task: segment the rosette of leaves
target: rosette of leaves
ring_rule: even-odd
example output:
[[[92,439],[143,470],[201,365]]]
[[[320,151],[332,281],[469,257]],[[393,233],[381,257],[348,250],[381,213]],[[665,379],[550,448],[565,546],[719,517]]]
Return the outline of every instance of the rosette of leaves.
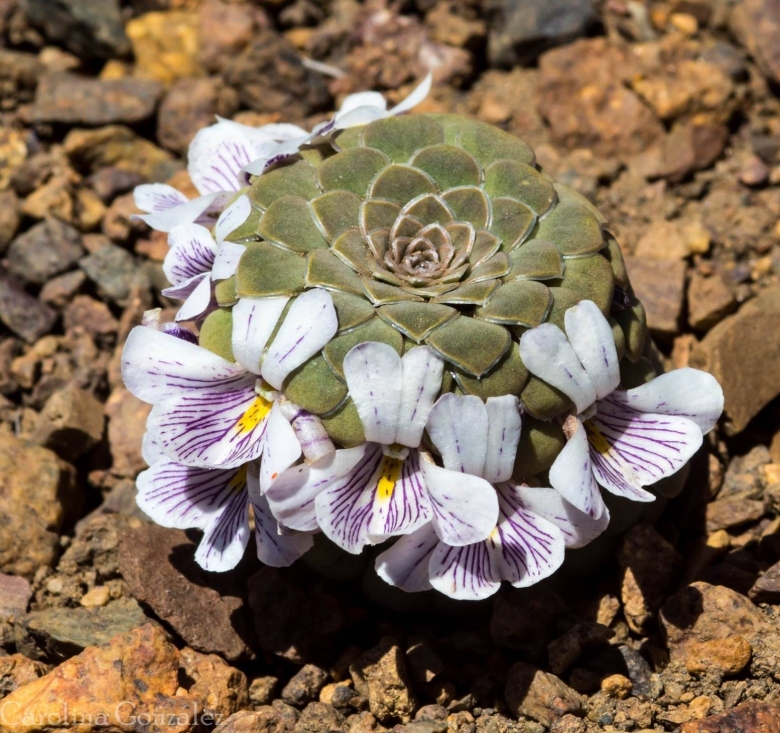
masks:
[[[427,114],[389,118],[340,132],[324,143],[302,149],[299,154],[254,179],[247,192],[253,208],[252,216],[227,239],[246,245],[234,277],[217,285],[217,301],[227,310],[241,298],[293,297],[309,288],[326,288],[333,296],[340,330],[321,352],[292,374],[283,387],[288,398],[321,417],[332,438],[346,447],[363,441],[362,428],[348,395],[341,363],[350,348],[366,340],[387,343],[400,353],[426,343],[448,363],[442,389],[481,396],[519,395],[527,415],[518,461],[526,475],[546,470],[566,440],[554,419],[572,406],[566,396],[526,370],[520,356],[517,339],[528,329],[550,320],[563,328],[564,311],[584,299],[592,300],[610,317],[627,384],[645,380],[653,370],[644,356],[647,329],[642,308],[633,296],[617,242],[604,227],[605,220],[587,199],[541,172],[530,146],[496,127],[456,115]],[[202,344],[215,348],[229,343],[230,315],[223,311],[212,314],[204,325]]]

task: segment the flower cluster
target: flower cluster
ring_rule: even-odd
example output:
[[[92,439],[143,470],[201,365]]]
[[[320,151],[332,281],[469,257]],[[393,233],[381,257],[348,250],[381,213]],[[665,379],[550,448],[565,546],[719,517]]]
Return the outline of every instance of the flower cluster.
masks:
[[[633,297],[617,246],[589,202],[540,173],[529,147],[495,128],[452,116],[401,116],[428,94],[428,80],[392,111],[375,92],[351,96],[333,118],[308,133],[292,124],[250,128],[223,120],[198,134],[190,149],[189,173],[201,196],[189,202],[176,189],[158,184],[139,187],[135,199],[148,224],[168,233],[170,248],[163,267],[171,285],[162,294],[183,301],[175,321],[195,321],[200,333],[176,324],[161,325],[156,311],[129,335],[122,361],[124,382],[135,395],[152,405],[143,450],[149,468],[138,477],[138,504],[160,525],[204,531],[195,559],[207,570],[226,571],[241,561],[253,530],[259,559],[272,567],[288,566],[310,549],[318,532],[350,554],[384,543],[375,570],[386,582],[409,592],[435,589],[453,598],[478,599],[492,595],[503,581],[522,588],[550,575],[563,563],[565,548],[583,547],[606,529],[610,516],[601,490],[630,501],[652,501],[651,485],[681,469],[723,411],[722,391],[711,375],[690,369],[654,376],[639,302]]]

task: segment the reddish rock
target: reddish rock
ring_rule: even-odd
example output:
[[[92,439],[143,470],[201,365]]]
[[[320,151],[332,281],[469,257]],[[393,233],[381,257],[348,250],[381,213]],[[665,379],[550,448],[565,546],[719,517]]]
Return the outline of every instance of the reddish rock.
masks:
[[[737,305],[736,296],[724,278],[717,274],[707,278],[695,271],[691,278],[688,289],[688,319],[692,328],[703,331],[711,328],[736,309]]]
[[[27,607],[32,596],[32,589],[29,582],[23,577],[8,575],[4,573],[0,573],[0,619],[6,620],[12,617],[23,614],[27,611]]]
[[[721,714],[685,723],[680,727],[680,733],[780,733],[780,707],[753,699]]]
[[[687,266],[683,260],[661,260],[645,257],[633,257],[625,256],[625,260],[631,282],[637,296],[646,309],[648,325],[652,333],[660,337],[670,338],[679,332],[679,322],[684,301],[685,278]]]
[[[111,394],[105,406],[105,412],[108,418],[108,430],[109,448],[112,458],[112,474],[133,478],[147,466],[141,455],[141,441],[145,431],[146,421],[151,410],[151,406],[139,400],[123,387],[118,387]]]
[[[553,722],[567,714],[581,714],[585,708],[584,699],[557,677],[524,662],[517,662],[509,670],[504,694],[508,707],[513,714],[527,716],[549,727]]]
[[[774,82],[780,82],[780,45],[776,42],[780,34],[780,0],[744,0],[734,5],[731,17],[731,27],[739,39],[750,52],[766,76]]]

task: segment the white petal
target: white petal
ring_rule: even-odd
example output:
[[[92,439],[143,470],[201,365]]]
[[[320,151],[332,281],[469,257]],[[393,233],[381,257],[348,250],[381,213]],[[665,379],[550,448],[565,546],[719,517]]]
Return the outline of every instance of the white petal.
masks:
[[[565,499],[581,511],[594,518],[601,517],[606,508],[594,476],[586,430],[578,418],[570,417],[566,425],[568,436],[567,443],[558,455],[549,471],[550,484]]]
[[[267,419],[266,434],[259,475],[259,483],[262,494],[266,492],[281,473],[285,471],[301,457],[301,448],[291,425],[282,414],[278,405],[275,402]]]
[[[309,465],[295,466],[282,473],[268,489],[266,495],[274,515],[284,526],[301,531],[312,531],[318,528],[314,505],[315,497],[329,486],[347,475],[369,450],[373,450],[372,444],[365,443],[357,447],[344,450],[338,450]]]
[[[176,321],[189,321],[201,319],[206,315],[213,303],[212,281],[204,273],[200,281],[187,298],[179,310],[176,315]]]
[[[387,101],[381,93],[373,91],[366,92],[361,92],[348,95],[344,100],[336,116],[337,119],[347,113],[359,107],[374,107],[385,111],[387,107]]]
[[[444,363],[427,345],[411,349],[402,357],[403,376],[398,425],[394,442],[414,448],[419,446],[430,410],[440,390]]]
[[[316,288],[305,292],[296,298],[266,355],[261,371],[263,378],[276,389],[281,389],[285,378],[294,370],[320,351],[338,331],[338,321],[331,295],[323,289]]]
[[[298,405],[291,402],[283,396],[278,400],[283,413],[290,423],[299,442],[305,459],[307,463],[312,463],[321,459],[335,451],[335,447],[319,417],[305,410]]]
[[[529,371],[547,383],[555,387],[572,399],[579,414],[591,406],[596,401],[596,392],[593,384],[563,332],[555,325],[546,323],[525,332],[520,339],[520,352],[523,362]]]
[[[241,388],[254,382],[254,377],[246,373],[244,369],[201,347],[160,331],[139,325],[130,332],[122,354],[122,377],[127,388],[139,399],[153,404],[174,395],[207,389],[229,390],[235,388]]]
[[[421,467],[433,511],[432,524],[438,536],[447,544],[453,546],[461,546],[479,542],[489,536],[496,524],[498,516],[498,502],[494,487],[483,479],[469,474],[463,474],[439,467],[423,456]]]
[[[246,195],[242,195],[226,209],[221,214],[215,226],[215,237],[218,243],[222,243],[225,239],[230,234],[247,220],[251,213],[252,209],[249,199]]]
[[[261,299],[241,298],[232,310],[233,319],[232,336],[232,348],[235,360],[245,369],[255,374],[259,374],[261,358],[268,342],[289,299],[287,296]]]
[[[182,281],[176,285],[167,287],[161,290],[161,294],[166,297],[176,300],[186,300],[203,281],[204,279],[208,279],[208,273],[202,273],[186,280]],[[142,322],[142,325],[146,325],[161,330],[160,326],[164,324],[159,324],[155,325],[151,323]]]
[[[216,244],[209,231],[204,227],[193,223],[179,225],[171,230],[168,236],[168,243],[170,248],[163,263],[163,270],[169,282],[173,284],[177,284],[194,277],[211,271],[216,253]]]
[[[594,519],[577,509],[563,498],[556,490],[549,488],[534,488],[526,486],[517,486],[513,488],[525,508],[537,515],[556,525],[563,534],[566,547],[573,549],[582,547],[588,544],[605,530],[609,523],[609,513],[606,509],[598,519]]]
[[[489,550],[485,541],[462,547],[452,547],[440,542],[433,551],[429,564],[430,582],[433,588],[450,597],[459,600],[481,600],[494,594],[500,587],[500,571],[493,555]]]
[[[394,349],[386,344],[375,342],[364,342],[352,348],[344,358],[343,367],[348,389],[364,428],[366,440],[390,446],[396,439],[403,383],[403,373],[402,360]]]
[[[191,142],[188,153],[188,171],[193,183],[201,194],[229,191],[238,191],[245,183],[242,169],[256,156],[253,146],[243,133],[232,126],[218,123],[199,131]]]
[[[398,115],[410,110],[422,102],[428,95],[431,89],[433,77],[432,73],[429,72],[420,84],[403,100],[396,106],[389,110],[389,115]]]
[[[334,121],[333,128],[338,130],[347,129],[358,126],[368,124],[373,121],[387,117],[388,113],[383,109],[373,106],[362,106],[351,110],[341,115],[338,115]],[[318,131],[319,136],[323,134],[323,131]]]
[[[430,524],[426,524],[415,532],[399,538],[390,548],[379,555],[376,560],[375,565],[376,572],[385,582],[407,592],[418,592],[432,589],[429,578],[429,563],[432,552],[439,543],[439,539]]]
[[[223,510],[206,530],[195,554],[195,561],[206,570],[214,572],[223,572],[233,569],[243,557],[250,535],[248,516],[249,501],[247,491],[245,490],[233,494]]]
[[[512,476],[518,444],[520,439],[522,422],[519,404],[519,400],[513,394],[497,397],[487,398],[486,405],[489,421],[486,459],[483,475],[486,480],[492,484],[508,481]]]
[[[594,386],[598,400],[614,392],[620,382],[619,361],[611,326],[594,302],[585,300],[568,309],[564,316],[566,334],[572,347]]]
[[[641,412],[685,417],[698,425],[703,434],[708,433],[715,425],[723,410],[724,398],[722,389],[716,379],[708,373],[690,368],[681,368],[655,378],[648,383],[625,392],[617,391],[612,396],[613,401],[623,404]]]
[[[158,461],[165,458],[164,454],[152,435],[148,431],[143,434],[141,452],[142,450],[142,456],[147,465],[152,466]]]
[[[204,215],[221,195],[217,193],[211,193],[194,199],[175,207],[138,216],[137,218],[143,221],[155,230],[163,232],[169,232],[177,226],[201,220]]]
[[[238,134],[249,140],[256,148],[263,143],[272,142],[281,142],[296,139],[307,134],[304,129],[296,125],[288,123],[271,123],[257,127],[246,125],[219,117],[217,117],[219,124],[224,125],[228,129],[232,128]]]
[[[433,443],[441,455],[445,468],[478,476],[483,474],[487,452],[488,432],[489,425],[487,408],[480,398],[472,395],[462,396],[447,393],[439,398],[430,411],[427,424],[427,431]]]
[[[227,279],[234,275],[236,271],[241,257],[246,249],[246,245],[230,242],[222,242],[217,251],[213,265],[211,275],[213,280],[222,280]]]
[[[166,211],[179,206],[188,202],[187,196],[170,185],[158,183],[152,184],[143,184],[135,187],[133,192],[134,202],[137,209],[147,213]]]
[[[303,136],[279,143],[271,142],[264,143],[255,147],[255,153],[251,162],[244,166],[244,171],[246,174],[257,175],[261,175],[267,167],[281,161],[288,157],[297,153],[300,147],[310,142],[315,135],[308,133]]]

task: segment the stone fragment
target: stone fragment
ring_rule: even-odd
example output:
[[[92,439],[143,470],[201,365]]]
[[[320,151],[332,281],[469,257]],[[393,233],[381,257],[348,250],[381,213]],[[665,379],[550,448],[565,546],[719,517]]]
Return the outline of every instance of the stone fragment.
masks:
[[[64,390],[55,392],[47,401],[37,420],[31,439],[36,443],[52,450],[64,459],[73,462],[99,442],[102,438],[104,426],[103,406],[92,394],[75,386],[68,386]]]
[[[684,261],[665,260],[643,257],[632,257],[626,256],[625,259],[631,282],[637,296],[644,306],[647,314],[648,327],[654,335],[663,338],[669,338],[679,333],[679,322],[684,301],[685,280],[687,265]]]
[[[22,205],[22,215],[38,220],[51,217],[70,224],[76,224],[76,214],[74,200],[74,184],[77,178],[72,170],[66,170],[57,172],[40,187],[27,196]]]
[[[29,294],[18,280],[11,277],[0,267],[0,320],[13,332],[29,343],[33,343],[46,334],[52,329],[57,318],[56,312],[40,301]]]
[[[726,318],[714,327],[691,352],[690,366],[708,371],[717,378],[723,389],[725,397],[726,429],[731,436],[741,432],[758,412],[780,393],[780,330],[776,327],[780,313],[780,287],[771,287],[743,306],[737,313]]]
[[[115,242],[123,244],[128,242],[134,234],[148,231],[147,225],[136,217],[140,213],[134,202],[134,198],[132,192],[115,198],[107,210],[103,220],[101,230],[104,236]]]
[[[256,707],[269,704],[272,700],[279,682],[279,678],[272,676],[264,676],[253,679],[250,684],[248,692],[250,703]]]
[[[76,270],[55,277],[46,282],[41,289],[40,294],[40,298],[43,302],[58,308],[61,308],[67,304],[74,295],[78,293],[86,281],[86,277],[83,272]]]
[[[74,228],[55,218],[50,218],[35,225],[26,232],[18,236],[11,244],[8,251],[8,266],[10,273],[29,283],[42,284],[73,266],[84,253],[79,232]]]
[[[737,299],[735,294],[722,276],[716,274],[707,278],[694,270],[688,288],[688,320],[691,327],[696,330],[707,331],[736,309],[737,305]]]
[[[582,697],[557,677],[531,665],[521,662],[517,662],[509,669],[504,695],[510,711],[515,715],[525,715],[548,727],[559,718],[567,714],[582,714],[586,707]]]
[[[325,685],[320,692],[319,700],[340,709],[350,707],[351,702],[356,696],[353,686],[352,680],[347,680]]]
[[[292,733],[294,725],[283,719],[273,707],[266,705],[253,712],[247,711],[239,711],[221,723],[214,729],[212,733]]]
[[[429,683],[445,670],[445,666],[441,660],[431,647],[430,645],[423,641],[412,644],[407,650],[405,654],[410,673],[415,682]]]
[[[647,175],[652,178],[661,177],[673,183],[683,181],[693,173],[710,167],[721,155],[729,139],[729,128],[723,124],[710,124],[693,121],[677,125],[672,130],[663,140],[659,150],[660,158],[655,167],[648,170]]]
[[[777,43],[777,39],[780,32],[780,2],[776,0],[745,0],[735,5],[730,17],[731,29],[754,58],[765,75],[772,81],[776,83],[780,82],[780,50]]]
[[[266,17],[257,9],[250,5],[226,3],[222,0],[206,0],[200,9],[200,46],[199,59],[209,72],[221,72],[252,40],[260,24],[267,23]]]
[[[346,730],[345,719],[341,713],[330,705],[320,702],[312,702],[302,712],[294,728],[295,733],[323,733],[325,730],[328,733],[338,733]]]
[[[201,702],[200,709],[208,716],[217,721],[224,720],[234,713],[249,706],[247,679],[243,672],[229,665],[217,655],[212,654],[204,655],[185,647],[180,654],[180,666],[188,678],[195,682],[188,689],[190,695],[195,697]]]
[[[0,573],[0,620],[8,620],[16,616],[26,613],[29,602],[32,596],[32,589],[29,582],[23,577],[8,575],[4,573]]]
[[[156,615],[170,625],[189,646],[202,653],[216,653],[231,661],[250,653],[245,641],[246,633],[242,616],[243,599],[228,587],[232,579],[240,576],[241,570],[220,576],[217,583],[214,576],[198,567],[194,560],[195,545],[183,531],[168,529],[154,525],[143,525],[122,535],[119,550],[119,569],[133,596],[150,607]]]
[[[733,675],[738,674],[748,665],[752,652],[750,644],[741,636],[736,635],[723,639],[717,639],[699,642],[692,642],[686,645],[685,650],[686,657],[685,662],[686,669],[693,674],[702,674],[713,668],[725,675]]]
[[[756,700],[751,700],[721,714],[697,720],[686,722],[680,727],[680,733],[778,733],[780,729],[780,708],[772,704]]]
[[[350,666],[350,671],[356,690],[368,698],[370,712],[381,722],[387,722],[398,717],[405,722],[409,721],[416,707],[416,703],[409,678],[403,653],[400,647],[389,637],[384,637],[378,646],[366,652],[354,663]]]
[[[748,593],[749,597],[756,603],[780,604],[780,563],[776,563],[757,579]]]
[[[108,430],[109,448],[112,458],[112,473],[119,476],[134,477],[147,466],[141,454],[141,440],[146,428],[146,422],[152,406],[139,400],[123,387],[117,387],[111,394],[105,405],[105,412],[108,418]]]
[[[148,289],[150,285],[149,278],[132,255],[126,250],[112,243],[109,243],[83,258],[79,263],[80,267],[97,286],[100,294],[120,305],[127,305],[132,293],[139,289]]]
[[[633,254],[643,259],[674,260],[682,260],[691,254],[688,243],[678,222],[665,220],[658,220],[652,222],[645,233],[639,240]]]
[[[328,678],[328,672],[312,664],[307,664],[302,667],[290,680],[281,691],[281,698],[290,705],[301,707],[312,701],[318,699],[318,694]]]
[[[737,527],[752,522],[758,521],[766,512],[765,503],[761,501],[734,497],[736,498],[719,500],[706,505],[706,524],[708,532]]]
[[[86,608],[94,608],[103,607],[107,605],[111,599],[109,586],[101,585],[93,588],[85,593],[80,602],[81,605]]]
[[[84,77],[69,73],[55,72],[43,76],[39,83],[32,111],[32,121],[77,125],[97,126],[119,123],[135,124],[148,119],[153,115],[163,90],[160,84],[152,80],[131,78],[111,80]]]
[[[23,132],[13,128],[0,126],[0,190],[7,189],[14,173],[25,161],[27,157],[27,146]],[[2,57],[0,57],[0,65],[2,62]]]
[[[632,690],[632,683],[630,679],[620,674],[613,674],[601,680],[601,691],[609,697],[623,700],[628,697]]]
[[[49,671],[49,666],[39,661],[30,659],[19,653],[8,656],[0,657],[0,700],[13,692],[17,689],[40,678]]]
[[[103,340],[116,334],[118,327],[118,322],[106,304],[87,295],[77,295],[66,307],[63,314],[63,321],[66,331],[72,331],[80,329],[87,333],[95,340]]]
[[[18,102],[28,102],[32,99],[32,95],[43,67],[37,54],[29,53],[3,48],[0,51],[0,80],[3,86],[3,91],[7,99],[12,99]],[[4,182],[4,176],[9,176],[13,171],[3,171],[0,175],[0,184],[7,184],[7,177]],[[0,185],[1,190],[5,185]]]
[[[560,675],[579,659],[583,652],[590,648],[602,645],[614,636],[614,631],[600,624],[584,622],[574,625],[562,635],[552,641],[548,646],[548,650],[550,670],[555,674]]]
[[[20,203],[15,193],[10,190],[5,191],[0,191],[0,254],[3,254],[17,232],[21,220],[20,213]]]
[[[110,204],[117,196],[131,191],[138,185],[144,183],[144,178],[138,173],[111,167],[99,168],[99,169],[88,178],[88,183],[92,189],[105,204]]]

